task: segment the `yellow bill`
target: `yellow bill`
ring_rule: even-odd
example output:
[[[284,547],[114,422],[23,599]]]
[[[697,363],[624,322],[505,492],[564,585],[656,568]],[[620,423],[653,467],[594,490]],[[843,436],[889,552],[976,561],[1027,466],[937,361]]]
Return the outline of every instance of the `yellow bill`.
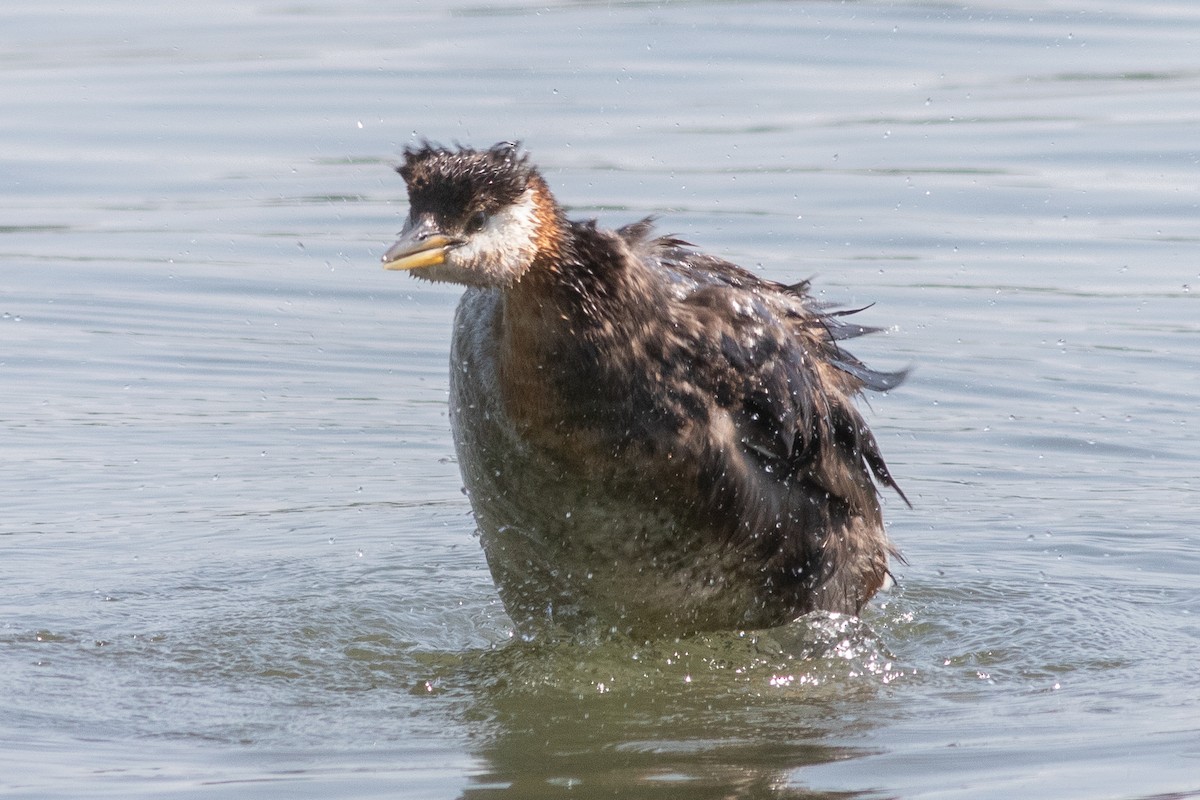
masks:
[[[447,250],[458,242],[443,234],[435,234],[420,238],[405,236],[395,243],[382,257],[383,267],[389,270],[406,270],[439,265],[445,263]]]

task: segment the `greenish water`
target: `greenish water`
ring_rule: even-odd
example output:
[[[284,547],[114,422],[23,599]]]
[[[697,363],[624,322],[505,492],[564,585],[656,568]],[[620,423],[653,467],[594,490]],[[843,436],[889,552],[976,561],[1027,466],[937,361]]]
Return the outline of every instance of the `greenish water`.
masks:
[[[155,7],[120,2],[0,9],[0,215],[0,795],[27,797],[1055,797],[1200,797],[1200,553],[1195,526],[1200,349],[1199,12],[1184,4],[682,3],[468,4],[326,3]],[[815,619],[779,630],[659,642],[533,646],[513,642],[473,532],[446,423],[446,362],[455,292],[383,272],[377,259],[402,224],[404,188],[390,166],[413,134],[478,145],[521,138],[571,211],[615,226],[654,212],[663,228],[782,281],[813,277],[818,290],[889,332],[855,342],[855,352],[881,368],[915,367],[905,387],[872,401],[868,417],[914,509],[888,499],[889,530],[909,562],[861,620]]]

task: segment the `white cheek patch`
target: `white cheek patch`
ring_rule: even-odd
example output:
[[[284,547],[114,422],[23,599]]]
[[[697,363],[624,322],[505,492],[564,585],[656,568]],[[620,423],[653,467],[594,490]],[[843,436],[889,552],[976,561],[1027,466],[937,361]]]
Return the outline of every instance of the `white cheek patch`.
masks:
[[[527,189],[516,201],[492,215],[485,226],[464,244],[451,251],[451,259],[457,266],[475,273],[478,280],[473,282],[496,285],[510,283],[523,273],[535,255],[538,226],[537,208],[532,189]]]

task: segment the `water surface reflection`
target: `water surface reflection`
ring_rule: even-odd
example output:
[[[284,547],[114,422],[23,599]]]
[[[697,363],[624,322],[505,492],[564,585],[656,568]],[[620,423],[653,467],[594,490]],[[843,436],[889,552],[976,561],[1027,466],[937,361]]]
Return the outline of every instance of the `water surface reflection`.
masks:
[[[517,642],[443,665],[443,674],[417,685],[416,692],[466,691],[471,697],[463,712],[479,735],[473,750],[485,766],[464,791],[464,797],[539,797],[569,788],[577,796],[677,797],[682,790],[690,797],[814,797],[803,786],[804,767],[855,758],[870,751],[849,742],[871,728],[891,684],[907,674],[872,630],[860,620],[832,615],[816,615],[771,631],[713,634],[658,642],[540,643]]]

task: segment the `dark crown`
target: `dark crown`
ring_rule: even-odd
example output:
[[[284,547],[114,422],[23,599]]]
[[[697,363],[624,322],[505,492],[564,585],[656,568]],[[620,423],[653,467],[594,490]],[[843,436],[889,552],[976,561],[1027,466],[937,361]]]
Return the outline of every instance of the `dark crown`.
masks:
[[[524,192],[536,170],[528,161],[528,156],[519,152],[519,144],[510,142],[499,143],[486,150],[480,151],[462,147],[451,150],[423,140],[420,145],[407,147],[404,152],[405,162],[396,169],[406,182],[411,206],[416,210],[432,212],[440,216],[453,217],[480,210],[490,212],[513,202]]]

